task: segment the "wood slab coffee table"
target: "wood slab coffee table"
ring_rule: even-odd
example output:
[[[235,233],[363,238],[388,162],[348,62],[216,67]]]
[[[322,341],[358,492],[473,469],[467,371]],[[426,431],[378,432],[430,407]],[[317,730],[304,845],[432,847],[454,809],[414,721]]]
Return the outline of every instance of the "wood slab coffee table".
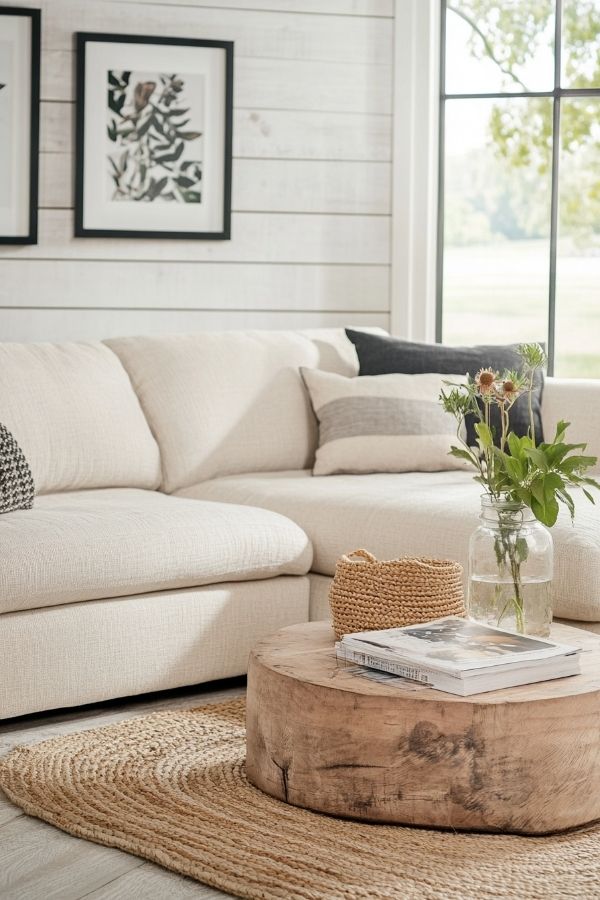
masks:
[[[335,657],[333,632],[326,622],[287,627],[261,642],[250,655],[247,706],[247,776],[251,783],[268,794],[294,805],[344,817],[381,822],[531,834],[553,833],[600,819],[600,637],[580,629],[557,625],[553,629],[553,639],[582,647],[582,675],[463,698],[426,688],[402,689],[351,675]]]

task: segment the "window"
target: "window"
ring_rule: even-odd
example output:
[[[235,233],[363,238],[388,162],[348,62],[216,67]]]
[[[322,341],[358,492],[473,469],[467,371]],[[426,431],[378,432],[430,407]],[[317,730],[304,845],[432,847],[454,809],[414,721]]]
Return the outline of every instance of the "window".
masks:
[[[600,377],[600,0],[442,0],[442,35],[437,339],[450,343],[490,343],[546,341],[549,357],[549,371],[561,376]]]

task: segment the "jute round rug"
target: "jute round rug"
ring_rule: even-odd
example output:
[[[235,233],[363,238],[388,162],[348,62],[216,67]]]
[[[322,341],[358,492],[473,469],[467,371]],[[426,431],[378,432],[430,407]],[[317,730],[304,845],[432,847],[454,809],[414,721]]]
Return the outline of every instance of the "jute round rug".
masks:
[[[26,812],[77,836],[121,849],[243,898],[331,900],[355,898],[409,898],[451,900],[490,898],[598,898],[600,894],[600,826],[560,836],[531,838],[503,835],[463,834],[339,820],[289,806],[263,794],[248,784],[244,774],[244,704],[240,700],[193,710],[164,712],[18,749],[0,762],[0,784],[11,800]]]

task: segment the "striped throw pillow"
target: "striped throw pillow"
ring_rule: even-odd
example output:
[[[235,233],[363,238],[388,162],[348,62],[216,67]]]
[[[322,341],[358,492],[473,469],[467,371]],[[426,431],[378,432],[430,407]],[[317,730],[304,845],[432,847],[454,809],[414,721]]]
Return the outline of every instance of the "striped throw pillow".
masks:
[[[385,472],[434,471],[466,468],[466,464],[448,454],[452,443],[456,443],[456,423],[454,418],[443,410],[438,400],[444,379],[463,384],[466,376],[447,376],[436,374],[405,375],[401,374],[349,377],[313,369],[301,368],[301,373],[309,394],[319,426],[319,442],[313,471],[314,475]]]

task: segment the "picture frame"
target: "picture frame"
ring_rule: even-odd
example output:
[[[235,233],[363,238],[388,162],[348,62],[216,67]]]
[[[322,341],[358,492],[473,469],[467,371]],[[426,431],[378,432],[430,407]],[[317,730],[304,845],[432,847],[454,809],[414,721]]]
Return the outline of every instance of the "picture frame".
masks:
[[[38,218],[40,69],[40,37],[41,13],[39,9],[5,6],[0,6],[0,244],[37,244]]]
[[[76,126],[75,237],[229,240],[231,235],[232,132],[233,120],[233,42],[197,39],[77,32],[76,37]]]

